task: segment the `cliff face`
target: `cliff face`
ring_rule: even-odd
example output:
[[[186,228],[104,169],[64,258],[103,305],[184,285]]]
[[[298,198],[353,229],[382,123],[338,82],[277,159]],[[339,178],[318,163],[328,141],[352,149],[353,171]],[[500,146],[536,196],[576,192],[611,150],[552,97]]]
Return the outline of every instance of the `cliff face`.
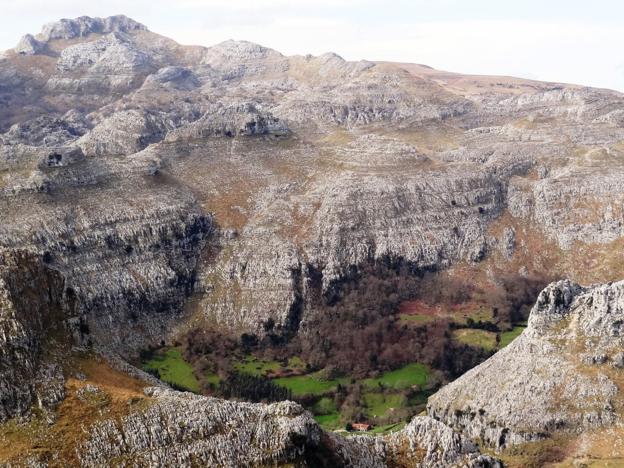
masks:
[[[567,280],[550,285],[541,293],[531,313],[528,327],[517,340],[485,362],[443,388],[428,401],[429,414],[474,439],[498,448],[546,438],[561,433],[577,434],[582,431],[595,430],[617,424],[621,421],[623,399],[621,389],[624,364],[621,330],[624,311],[624,282],[584,288]]]
[[[64,320],[73,313],[73,300],[63,296],[63,279],[61,275],[43,265],[40,259],[28,252],[1,250],[0,255],[0,422],[26,414],[33,405],[43,410],[52,408],[64,398],[64,381],[62,371],[54,356],[54,347],[64,345],[67,339]]]
[[[9,196],[2,200],[3,223],[0,229],[0,238],[6,247],[23,248],[38,252],[48,264],[62,273],[66,280],[66,286],[77,296],[80,312],[74,319],[75,331],[83,342],[116,346],[118,351],[130,353],[151,342],[159,342],[169,322],[178,315],[185,299],[191,293],[195,280],[195,262],[204,242],[214,229],[211,217],[201,213],[188,193],[171,187],[157,176],[144,175],[145,168],[103,166],[85,160],[45,169],[45,178],[50,181],[45,192],[29,192],[16,196]]]
[[[147,409],[130,413],[120,422],[105,420],[91,428],[89,438],[76,450],[82,466],[106,466],[114,459],[130,465],[171,466],[189,466],[196,464],[215,466],[257,466],[288,463],[302,460],[307,446],[318,446],[321,436],[321,431],[309,414],[296,404],[287,402],[270,405],[259,405],[231,402],[161,389],[149,388],[146,393],[153,398]]]

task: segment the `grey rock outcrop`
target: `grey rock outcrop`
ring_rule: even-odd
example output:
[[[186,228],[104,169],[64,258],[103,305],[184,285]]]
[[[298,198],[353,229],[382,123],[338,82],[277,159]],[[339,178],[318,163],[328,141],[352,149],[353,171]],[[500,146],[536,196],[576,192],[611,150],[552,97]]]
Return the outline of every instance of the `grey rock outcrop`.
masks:
[[[15,52],[21,55],[34,55],[39,53],[45,49],[45,45],[36,39],[30,34],[26,34],[28,35],[23,36],[14,49]]]
[[[48,115],[43,115],[34,119],[18,123],[14,125],[1,137],[4,144],[11,145],[21,144],[46,147],[63,146],[72,142],[87,132],[89,128],[89,124],[79,112],[68,111],[65,115],[59,117]]]
[[[108,464],[112,459],[123,460],[129,466],[139,465],[162,466],[190,466],[197,464],[220,466],[254,466],[292,463],[302,460],[306,446],[320,443],[321,431],[312,418],[298,405],[287,402],[265,405],[231,402],[163,389],[151,388],[146,392],[154,399],[146,410],[132,413],[120,422],[104,421],[91,429],[89,439],[77,449],[82,466],[100,466]]]
[[[58,21],[46,24],[42,29],[41,33],[37,35],[37,39],[44,42],[57,39],[71,39],[88,36],[90,34],[107,34],[115,32],[126,32],[148,30],[145,26],[123,15],[118,15],[105,18],[95,18],[84,16],[74,19],[62,19]]]
[[[150,70],[150,59],[145,53],[133,47],[124,36],[118,33],[111,33],[95,41],[77,44],[63,49],[56,64],[57,69],[61,72],[76,72],[87,69],[93,74],[129,74]]]
[[[38,153],[24,148],[24,156],[32,159],[30,176],[24,180],[16,179],[8,197],[2,200],[3,224],[0,229],[4,245],[11,248],[23,248],[38,252],[65,277],[66,285],[79,300],[79,306],[74,317],[68,317],[79,341],[115,345],[115,349],[135,352],[148,343],[159,343],[170,322],[181,313],[184,300],[191,294],[195,280],[197,259],[204,243],[213,233],[215,228],[211,217],[200,213],[189,193],[157,180],[150,160],[120,161],[112,165],[82,156],[80,149],[47,149]],[[30,190],[27,184],[35,176],[51,196],[59,196],[58,200],[39,197],[41,190]],[[69,190],[83,208],[68,211],[63,201]],[[107,194],[99,190],[108,185]],[[20,164],[24,171],[24,157]]]
[[[480,454],[473,444],[438,421],[425,417],[416,417],[404,430],[385,437],[357,436],[348,438],[324,432],[302,407],[289,401],[268,405],[231,402],[158,388],[147,388],[146,393],[152,397],[147,408],[133,412],[119,421],[105,420],[90,429],[88,437],[77,449],[77,455],[83,467],[108,465],[113,459],[122,466],[193,466],[198,463],[216,466],[321,466],[371,468],[392,466],[497,468],[501,466],[497,460]]]
[[[75,142],[87,156],[114,155],[127,155],[135,153],[145,148],[148,144],[161,140],[166,131],[162,122],[154,116],[145,114],[136,110],[129,110],[115,113],[98,124],[86,135]]]
[[[623,373],[619,368],[624,310],[624,282],[584,288],[567,280],[549,285],[541,294],[531,312],[528,327],[519,338],[491,358],[440,390],[428,400],[428,413],[466,436],[498,448],[545,438],[561,432],[577,433],[583,430],[594,429],[614,424],[621,420],[617,409],[623,397],[618,385]]]
[[[502,468],[501,462],[492,457],[480,454],[475,444],[465,437],[454,431],[442,423],[426,416],[416,416],[403,430],[384,436],[358,436],[340,439],[334,436],[337,451],[345,462],[345,466],[362,467],[416,466],[421,467],[444,468],[442,467]]]
[[[423,466],[440,467],[447,467],[458,466],[502,468],[502,464],[492,457],[480,454],[474,443],[467,438],[455,432],[447,426],[429,417],[420,416],[415,418],[402,430],[386,437],[388,466],[394,463],[417,464]]]
[[[269,135],[278,137],[288,135],[289,130],[285,123],[281,121],[268,112],[264,112],[252,104],[245,103],[240,105],[230,106],[217,105],[207,110],[203,116],[191,123],[173,131],[167,136],[166,141],[171,142],[194,140],[210,137],[218,136],[231,138],[237,136],[254,136]]]
[[[199,86],[200,86],[200,81],[193,71],[185,67],[169,66],[160,69],[155,73],[148,76],[144,85],[151,83],[155,83],[172,86],[177,89],[190,90]]]

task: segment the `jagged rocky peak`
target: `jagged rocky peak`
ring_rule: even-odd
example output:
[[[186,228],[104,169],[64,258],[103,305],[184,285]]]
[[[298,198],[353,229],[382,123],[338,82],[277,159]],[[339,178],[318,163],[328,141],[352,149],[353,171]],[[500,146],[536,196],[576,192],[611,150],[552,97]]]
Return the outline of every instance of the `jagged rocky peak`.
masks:
[[[277,74],[285,72],[288,68],[288,59],[280,53],[272,49],[247,41],[241,41],[229,40],[203,50],[202,64],[209,65],[224,72],[223,77],[228,80],[271,74]]]
[[[117,32],[148,31],[145,26],[123,15],[117,15],[104,18],[92,18],[87,16],[83,16],[75,19],[64,19],[44,25],[41,32],[35,36],[29,34],[25,34],[14,49],[15,52],[22,55],[34,55],[44,51],[48,42],[52,40],[61,39],[69,40],[81,37],[85,37],[91,34],[106,34]]]
[[[374,67],[376,63],[366,60],[362,60],[354,62],[347,61],[341,56],[333,52],[327,52],[317,57],[309,55],[305,57],[307,61],[316,64],[319,68],[319,72],[321,76],[325,77],[329,74],[337,74],[357,76],[358,74]]]
[[[26,35],[22,37],[14,49],[15,52],[21,55],[35,55],[42,51],[45,47],[45,45],[30,34],[26,34]]]
[[[44,42],[55,39],[71,39],[79,37],[84,37],[90,34],[106,34],[114,32],[128,32],[141,30],[146,31],[147,27],[124,15],[117,15],[104,18],[92,18],[87,16],[83,16],[75,19],[65,19],[47,24],[43,28],[41,33],[37,35],[37,39]]]
[[[143,51],[138,49],[119,33],[113,32],[95,41],[77,44],[63,49],[57,62],[57,69],[62,72],[70,72],[82,69],[88,69],[94,73],[134,73],[151,70],[151,58]]]
[[[324,63],[331,63],[342,64],[346,62],[344,58],[337,54],[333,52],[328,52],[318,56],[318,60]]]

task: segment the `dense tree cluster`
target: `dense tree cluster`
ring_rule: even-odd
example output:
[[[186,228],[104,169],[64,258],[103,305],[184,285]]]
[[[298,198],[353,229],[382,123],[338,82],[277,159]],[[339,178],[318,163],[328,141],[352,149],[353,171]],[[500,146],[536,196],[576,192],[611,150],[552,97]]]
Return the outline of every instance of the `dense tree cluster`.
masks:
[[[222,396],[226,398],[239,398],[254,402],[270,402],[286,400],[292,400],[292,392],[285,388],[277,385],[267,378],[243,373],[233,372],[224,380],[220,383],[219,390]]]
[[[440,272],[420,272],[408,263],[397,260],[387,260],[364,266],[333,285],[330,290],[313,302],[306,313],[306,327],[286,346],[274,351],[272,357],[280,357],[280,353],[300,356],[315,368],[334,367],[347,374],[358,376],[396,368],[410,362],[419,361],[433,366],[443,371],[450,377],[459,375],[488,357],[491,353],[452,342],[450,330],[457,325],[451,320],[442,318],[417,326],[401,321],[398,312],[400,304],[405,301],[417,299],[449,309],[458,305],[475,302],[493,311],[492,321],[468,319],[467,326],[496,332],[507,329],[513,324],[526,320],[529,310],[539,292],[548,282],[547,278],[504,276],[497,277],[497,283],[481,289],[471,280],[465,280]]]
[[[395,263],[389,261],[366,265],[346,276],[342,281],[334,283],[328,292],[320,294],[307,313],[305,328],[289,343],[287,352],[297,354],[314,367],[332,366],[349,375],[361,376],[373,371],[384,371],[414,361],[427,341],[426,330],[415,330],[400,322],[397,312],[401,302],[412,296],[421,278],[407,263]]]
[[[242,347],[239,340],[222,332],[208,328],[198,328],[187,332],[181,344],[184,351],[183,354],[184,359],[192,364],[195,373],[206,392],[212,393],[218,390],[214,388],[208,383],[204,381],[203,377],[208,373],[215,373],[225,378],[232,370],[232,363],[242,356]]]

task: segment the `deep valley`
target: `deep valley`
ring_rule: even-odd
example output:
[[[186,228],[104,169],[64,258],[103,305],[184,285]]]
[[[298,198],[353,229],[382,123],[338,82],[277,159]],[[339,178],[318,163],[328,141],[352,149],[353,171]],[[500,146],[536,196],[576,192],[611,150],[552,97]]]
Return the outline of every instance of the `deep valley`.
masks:
[[[624,95],[615,91],[508,77],[463,75],[414,64],[346,60],[335,54],[292,56],[246,41],[228,41],[209,47],[181,45],[122,15],[105,18],[82,17],[53,22],[0,55],[0,466],[163,466],[430,467],[619,466],[624,458],[624,328]]]

